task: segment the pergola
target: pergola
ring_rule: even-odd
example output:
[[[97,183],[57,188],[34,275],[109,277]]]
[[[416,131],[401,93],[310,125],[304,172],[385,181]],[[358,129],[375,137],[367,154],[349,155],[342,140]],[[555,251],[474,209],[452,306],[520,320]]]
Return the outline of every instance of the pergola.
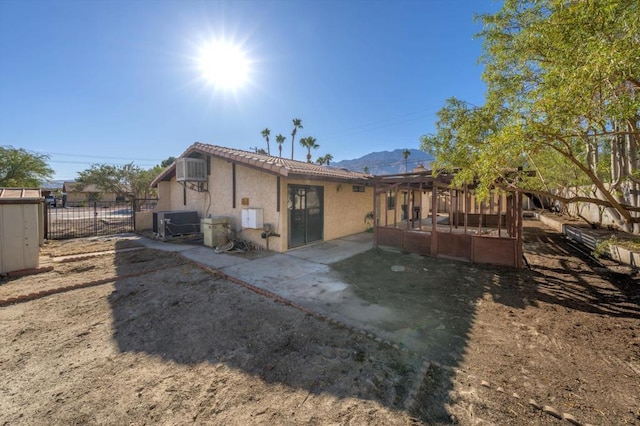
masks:
[[[457,188],[452,185],[453,175],[445,173],[434,174],[431,170],[417,169],[410,173],[376,176],[374,202],[374,246],[392,246],[407,252],[466,261],[516,267],[523,267],[522,244],[522,191],[493,191],[487,201],[478,201],[473,185]]]

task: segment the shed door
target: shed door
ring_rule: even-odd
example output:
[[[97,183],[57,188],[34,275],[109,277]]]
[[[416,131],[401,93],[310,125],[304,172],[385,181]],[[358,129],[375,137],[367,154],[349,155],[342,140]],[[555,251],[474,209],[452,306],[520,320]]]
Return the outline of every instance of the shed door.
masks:
[[[311,242],[318,241],[323,239],[323,187],[319,186],[311,186],[289,185],[288,214],[289,230],[288,247],[290,248],[303,245]]]
[[[38,204],[0,204],[0,273],[5,273],[23,269],[36,268],[39,263],[39,237]]]

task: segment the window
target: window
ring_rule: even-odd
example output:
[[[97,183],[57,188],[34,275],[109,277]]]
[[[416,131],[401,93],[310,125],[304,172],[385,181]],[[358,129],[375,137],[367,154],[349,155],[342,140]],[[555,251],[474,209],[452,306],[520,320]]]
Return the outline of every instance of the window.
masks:
[[[353,192],[365,192],[365,186],[361,185],[353,185]]]
[[[388,191],[387,194],[387,209],[390,210],[394,209],[396,204],[396,193],[393,191]]]

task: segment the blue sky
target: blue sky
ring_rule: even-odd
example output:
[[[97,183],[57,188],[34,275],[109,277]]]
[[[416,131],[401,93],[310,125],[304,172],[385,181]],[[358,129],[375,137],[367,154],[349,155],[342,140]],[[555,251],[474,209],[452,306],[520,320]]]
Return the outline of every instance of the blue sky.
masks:
[[[131,161],[146,169],[171,156],[178,156],[195,141],[243,149],[267,148],[259,131],[268,126],[274,139],[279,132],[287,137],[282,156],[290,157],[292,118],[302,118],[303,127],[296,136],[295,159],[306,160],[306,152],[298,143],[299,137],[314,136],[320,146],[313,157],[330,153],[336,161],[360,157],[370,152],[403,148],[418,148],[420,135],[434,131],[437,111],[453,95],[475,104],[483,103],[484,88],[478,63],[483,41],[475,36],[482,26],[473,20],[474,13],[496,12],[502,4],[493,0],[343,1],[176,1],[166,0],[110,1],[0,0],[0,143],[49,155],[56,179],[75,179],[76,173],[95,163],[123,164]],[[250,63],[249,83],[233,92],[217,89],[206,82],[196,64],[199,47],[213,38],[224,39],[240,46]]]

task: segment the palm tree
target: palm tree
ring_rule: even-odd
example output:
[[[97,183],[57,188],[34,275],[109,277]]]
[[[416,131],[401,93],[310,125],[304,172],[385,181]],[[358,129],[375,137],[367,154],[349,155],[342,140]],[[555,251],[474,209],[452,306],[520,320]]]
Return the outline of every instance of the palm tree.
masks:
[[[363,173],[368,174],[369,174],[369,168],[366,166],[364,166],[363,169]]]
[[[270,155],[270,147],[269,143],[270,129],[266,128],[262,130],[261,133],[263,137],[266,141],[267,145],[267,154]]]
[[[329,167],[331,161],[333,160],[333,156],[330,154],[326,154],[324,157],[326,163]]]
[[[299,140],[300,145],[306,148],[307,146],[307,138],[305,137]]]
[[[301,138],[300,143],[302,146],[307,148],[308,152],[307,157],[307,162],[311,164],[311,160],[312,156],[311,153],[311,149],[317,149],[320,147],[316,142],[316,138],[312,137]],[[326,160],[326,155],[325,157],[325,162]]]
[[[293,161],[294,157],[294,144],[295,136],[297,132],[297,129],[302,129],[303,127],[301,123],[301,119],[297,118],[295,118],[291,121],[293,121],[293,126],[294,126],[291,134],[292,136],[292,147],[291,158]]]
[[[326,161],[324,156],[321,156],[316,159],[316,163],[317,163],[322,166]]]
[[[282,145],[287,137],[282,136],[284,135],[278,134],[276,137],[276,141],[278,145],[279,151],[279,157],[282,158]]]
[[[408,149],[404,149],[404,150],[402,153],[405,160],[405,172],[409,173],[408,172],[408,158],[411,154],[411,153]]]

